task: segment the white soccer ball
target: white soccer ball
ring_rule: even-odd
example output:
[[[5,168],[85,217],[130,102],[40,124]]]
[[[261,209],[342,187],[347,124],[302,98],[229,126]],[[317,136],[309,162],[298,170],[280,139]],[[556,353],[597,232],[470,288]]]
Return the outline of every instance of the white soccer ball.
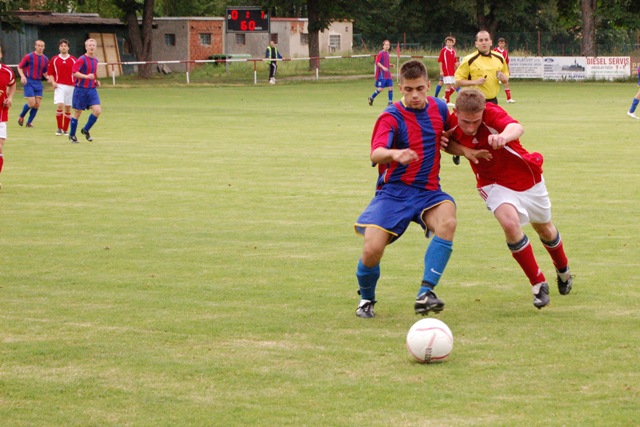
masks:
[[[407,349],[412,356],[420,363],[431,363],[445,361],[453,349],[453,336],[451,331],[445,323],[435,318],[425,318],[414,323],[408,332],[406,340]]]

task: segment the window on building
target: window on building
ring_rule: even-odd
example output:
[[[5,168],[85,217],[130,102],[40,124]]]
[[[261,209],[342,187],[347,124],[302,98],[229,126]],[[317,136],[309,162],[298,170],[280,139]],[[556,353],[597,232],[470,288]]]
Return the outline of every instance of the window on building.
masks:
[[[270,36],[270,41],[272,41],[276,44],[278,44],[278,33],[271,33]]]
[[[200,40],[200,44],[203,46],[210,46],[211,44],[212,39],[210,33],[200,33],[199,36]]]
[[[235,41],[236,45],[246,45],[246,38],[244,33],[236,33],[235,36]]]
[[[300,41],[301,45],[308,45],[309,43],[309,34],[307,33],[301,33],[300,36]]]
[[[332,52],[333,51],[340,51],[340,40],[341,36],[339,35],[330,35],[329,38],[329,46]]]
[[[166,46],[175,46],[176,44],[176,35],[174,34],[164,34],[164,41]]]

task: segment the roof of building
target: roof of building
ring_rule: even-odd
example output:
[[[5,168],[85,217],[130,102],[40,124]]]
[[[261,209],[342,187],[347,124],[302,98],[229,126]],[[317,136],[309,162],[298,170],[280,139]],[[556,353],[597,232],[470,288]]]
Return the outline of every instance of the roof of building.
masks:
[[[55,25],[84,25],[88,24],[95,25],[113,25],[126,26],[123,22],[116,18],[101,18],[98,14],[92,13],[58,13],[43,11],[15,11],[14,14],[25,24],[42,26]]]

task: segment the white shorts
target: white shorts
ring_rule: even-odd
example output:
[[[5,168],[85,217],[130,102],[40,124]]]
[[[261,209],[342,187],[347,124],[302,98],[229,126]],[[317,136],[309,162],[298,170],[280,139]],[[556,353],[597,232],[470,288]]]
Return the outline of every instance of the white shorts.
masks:
[[[0,122],[0,139],[5,139],[6,141],[7,135],[7,123],[5,122]]]
[[[60,104],[64,104],[66,106],[72,106],[72,101],[74,89],[74,86],[58,84],[54,91],[54,105]]]
[[[455,83],[455,76],[443,76],[443,83],[446,84],[454,85]]]
[[[487,207],[493,214],[500,205],[507,203],[513,205],[516,209],[518,213],[521,225],[525,225],[530,222],[535,223],[546,223],[551,221],[551,204],[547,189],[543,180],[529,189],[521,192],[515,191],[499,185],[495,184],[485,186],[478,189],[480,195],[485,201]]]

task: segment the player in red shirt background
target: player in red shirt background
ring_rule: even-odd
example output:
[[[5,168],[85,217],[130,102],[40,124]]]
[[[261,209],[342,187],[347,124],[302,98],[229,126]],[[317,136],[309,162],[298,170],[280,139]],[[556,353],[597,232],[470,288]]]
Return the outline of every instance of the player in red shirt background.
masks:
[[[445,45],[440,52],[438,60],[440,71],[440,79],[435,92],[435,97],[437,98],[443,85],[447,86],[444,98],[449,106],[454,106],[450,102],[450,97],[455,90],[455,71],[458,65],[457,55],[454,46],[456,42],[455,38],[452,36],[445,37]]]
[[[16,91],[16,85],[15,74],[10,68],[3,64],[0,64],[0,144],[0,174],[2,170],[4,161],[3,152],[3,146],[7,136],[7,131],[8,111],[12,104],[14,95]],[[0,46],[0,61],[2,58],[2,49]]]
[[[71,110],[74,87],[73,66],[77,59],[73,56],[69,54],[69,41],[65,39],[61,39],[58,43],[59,53],[50,60],[48,70],[49,81],[54,89],[54,103],[57,107],[56,112],[57,130],[55,135],[60,136],[68,133],[69,125],[71,118]]]
[[[546,279],[535,258],[531,243],[521,227],[530,222],[551,258],[556,270],[558,291],[563,295],[568,295],[572,287],[572,278],[560,233],[551,220],[551,203],[542,173],[542,155],[538,153],[529,153],[521,144],[519,139],[524,132],[524,128],[500,107],[485,100],[485,95],[477,89],[465,89],[458,94],[455,108],[447,123],[450,130],[440,141],[448,153],[466,156],[477,179],[477,188],[487,207],[494,215],[505,233],[508,248],[530,281],[532,288],[534,306],[539,309],[549,304],[549,289]]]
[[[504,38],[498,38],[498,46],[492,50],[499,53],[503,56],[508,68],[509,66],[509,58],[508,51],[506,48],[506,42]],[[507,103],[513,103],[517,102],[511,97],[511,92],[508,79],[506,81],[502,81],[505,87],[505,92],[507,99]]]

